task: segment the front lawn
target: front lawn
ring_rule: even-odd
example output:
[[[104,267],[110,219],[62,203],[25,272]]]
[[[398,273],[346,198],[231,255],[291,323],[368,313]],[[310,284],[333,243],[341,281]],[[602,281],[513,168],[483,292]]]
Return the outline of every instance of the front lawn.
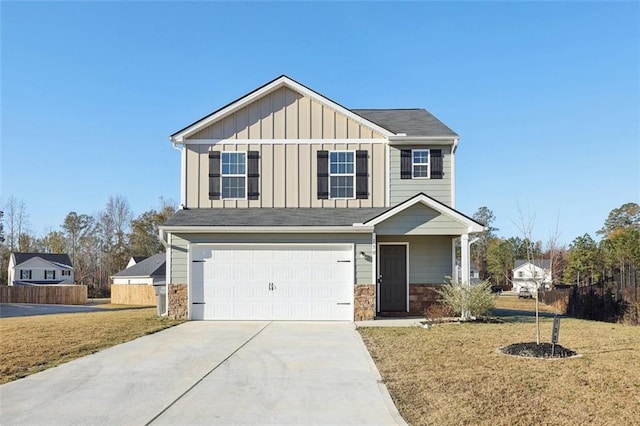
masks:
[[[401,414],[411,425],[483,424],[487,425],[590,424],[605,425],[638,424],[640,401],[640,327],[562,318],[559,344],[583,355],[577,358],[554,360],[516,358],[498,353],[497,348],[514,343],[535,341],[535,318],[518,316],[517,320],[498,324],[452,324],[435,326],[429,329],[415,328],[363,328],[359,330]],[[499,308],[529,310],[535,307],[535,301],[502,296],[498,300]],[[542,341],[550,341],[553,318],[541,318]]]
[[[124,309],[119,310],[85,313],[62,314],[6,318],[0,319],[0,384],[5,383],[98,351],[172,326],[181,322],[156,317],[156,308]]]

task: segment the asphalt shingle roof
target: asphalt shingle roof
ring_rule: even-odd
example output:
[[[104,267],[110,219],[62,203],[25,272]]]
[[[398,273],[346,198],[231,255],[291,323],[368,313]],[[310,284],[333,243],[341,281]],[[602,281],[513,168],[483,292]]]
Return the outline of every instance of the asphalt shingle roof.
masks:
[[[189,209],[179,210],[163,225],[168,226],[350,226],[356,223],[362,223],[385,212],[389,208],[245,208],[208,208],[206,209]]]
[[[351,109],[351,111],[376,124],[395,133],[405,133],[409,136],[429,136],[458,137],[456,133],[425,109]]]
[[[29,253],[15,252],[13,254],[15,258],[16,266],[32,258],[37,257],[41,258],[47,261],[57,263],[61,265],[73,266],[70,258],[68,254],[62,254],[40,253]]]
[[[552,262],[548,259],[545,259],[541,260],[535,260],[532,262],[534,265],[543,269],[550,269],[551,263]],[[518,268],[530,262],[526,259],[517,259],[519,260],[515,260],[514,267],[514,269]]]
[[[141,277],[158,276],[165,276],[166,257],[166,253],[160,253],[147,258],[132,266],[113,275],[115,277],[132,277],[137,276]]]

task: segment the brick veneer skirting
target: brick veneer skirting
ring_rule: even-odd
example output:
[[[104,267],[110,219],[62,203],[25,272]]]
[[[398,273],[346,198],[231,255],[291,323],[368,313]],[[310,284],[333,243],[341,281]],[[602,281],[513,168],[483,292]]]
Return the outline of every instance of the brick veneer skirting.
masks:
[[[374,319],[376,315],[376,286],[367,284],[365,285],[356,285],[354,289],[354,321],[370,320]]]
[[[167,298],[168,317],[172,319],[188,319],[188,303],[187,284],[169,284]]]
[[[440,295],[435,290],[443,285],[441,284],[409,284],[409,304],[410,314],[420,315],[424,315],[426,308],[440,299]]]

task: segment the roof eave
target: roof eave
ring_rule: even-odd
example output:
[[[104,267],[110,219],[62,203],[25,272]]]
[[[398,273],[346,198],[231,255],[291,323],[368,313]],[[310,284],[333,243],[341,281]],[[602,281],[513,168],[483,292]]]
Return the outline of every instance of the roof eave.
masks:
[[[374,230],[373,226],[352,225],[344,226],[202,226],[192,225],[172,226],[160,226],[161,233],[171,232],[172,233],[268,233],[361,233],[370,233]]]

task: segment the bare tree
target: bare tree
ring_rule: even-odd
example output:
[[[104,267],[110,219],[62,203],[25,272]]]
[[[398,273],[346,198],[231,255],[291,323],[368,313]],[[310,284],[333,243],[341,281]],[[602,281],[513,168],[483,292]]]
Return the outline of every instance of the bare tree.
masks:
[[[7,219],[6,218],[7,230],[7,237],[9,249],[12,252],[17,251],[24,251],[22,246],[20,248],[20,237],[24,234],[28,234],[29,218],[24,201],[18,199],[12,195],[7,200],[4,207]],[[23,241],[26,242],[29,238],[23,237]],[[24,247],[25,250],[28,247]]]

